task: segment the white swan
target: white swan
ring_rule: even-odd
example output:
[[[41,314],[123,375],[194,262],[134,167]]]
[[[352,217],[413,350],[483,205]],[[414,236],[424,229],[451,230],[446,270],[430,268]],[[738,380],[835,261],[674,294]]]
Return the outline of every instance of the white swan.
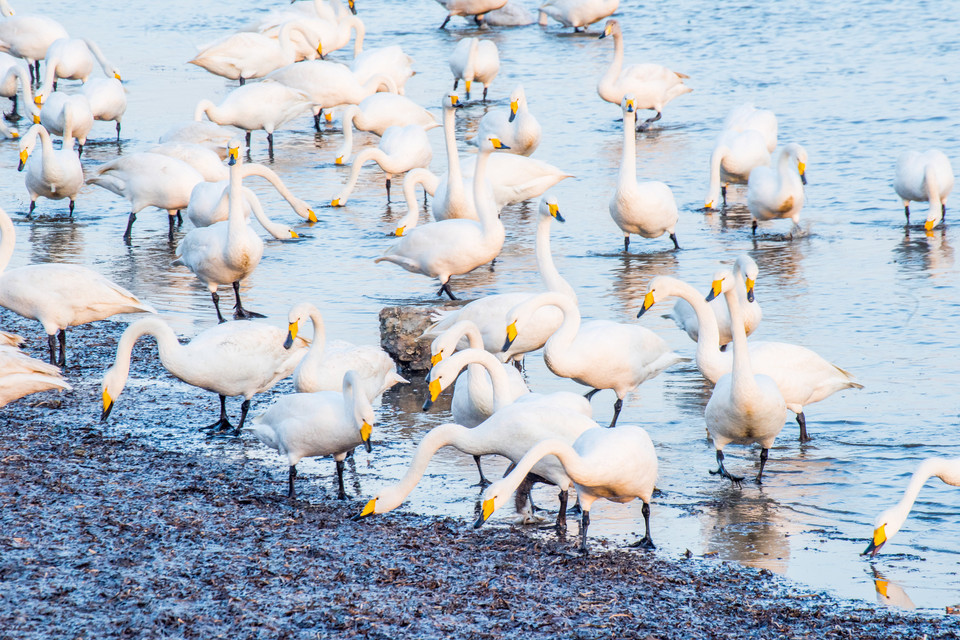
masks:
[[[335,153],[335,164],[342,165],[352,154],[354,128],[381,136],[391,127],[396,126],[418,125],[427,130],[440,126],[433,115],[424,108],[402,95],[387,92],[371,94],[357,105],[350,105],[344,108],[342,115],[342,128],[344,136],[344,143]]]
[[[300,323],[309,319],[314,327],[310,350],[305,358],[301,361],[293,375],[295,388],[300,392],[334,391],[340,388],[345,375],[349,370],[356,374],[355,387],[361,391],[371,403],[376,401],[383,393],[398,383],[409,383],[396,372],[396,364],[383,349],[370,345],[356,345],[342,341],[326,342],[323,318],[318,309],[310,303],[300,303],[292,307],[288,315],[288,332],[285,344],[292,345],[298,334]]]
[[[94,116],[87,98],[82,94],[69,94],[59,91],[55,91],[47,97],[39,111],[39,121],[35,114],[34,123],[40,122],[51,134],[72,138],[68,147],[72,149],[72,139],[76,139],[78,143],[78,156],[82,156],[83,148],[94,123]],[[34,101],[38,101],[43,97],[38,93]]]
[[[384,133],[377,148],[367,148],[360,151],[353,160],[351,172],[347,182],[330,204],[335,207],[345,206],[358,180],[363,164],[370,160],[375,161],[386,175],[386,183],[387,202],[390,202],[391,179],[396,174],[404,173],[415,168],[427,168],[432,160],[432,147],[423,126],[416,124],[402,126],[391,126]]]
[[[53,42],[59,39],[69,37],[65,28],[58,22],[46,16],[40,15],[12,15],[0,20],[0,51],[5,51],[17,57],[24,58],[27,62],[32,78],[39,81],[39,61],[45,58],[47,50]]]
[[[382,89],[397,94],[397,86],[390,77],[383,75],[375,75],[362,84],[347,65],[323,60],[313,60],[288,65],[269,74],[267,78],[303,92],[311,98],[313,109],[315,126],[319,131],[319,114],[322,108],[330,109],[343,104],[357,104],[367,97]]]
[[[175,265],[185,265],[210,291],[220,323],[225,321],[219,309],[219,296],[217,292],[219,286],[232,284],[236,298],[234,319],[246,319],[265,316],[243,309],[239,289],[240,281],[248,277],[258,266],[263,254],[263,241],[247,223],[243,215],[242,170],[238,141],[233,141],[229,147],[230,180],[229,185],[229,215],[227,221],[218,222],[210,226],[196,228],[188,232],[177,246]]]
[[[449,287],[449,280],[452,275],[461,275],[496,258],[502,248],[505,237],[504,227],[498,216],[486,178],[486,168],[491,152],[504,146],[497,139],[493,138],[481,142],[474,178],[474,198],[480,220],[448,219],[417,227],[400,238],[380,257],[375,262],[388,261],[396,264],[411,272],[438,278],[441,284],[439,297],[445,292],[451,299],[456,299]]]
[[[636,64],[623,68],[624,49],[622,32],[618,20],[611,19],[607,21],[600,39],[611,35],[614,39],[615,51],[614,59],[611,65],[598,83],[597,91],[601,98],[616,105],[620,105],[627,92],[633,95],[636,109],[651,109],[656,111],[655,115],[640,124],[639,129],[644,129],[661,118],[664,106],[675,97],[693,91],[683,83],[683,79],[690,77],[657,64],[650,63]]]
[[[705,201],[705,208],[710,209],[718,208],[718,204],[726,205],[726,194],[728,185],[732,183],[745,184],[754,168],[770,165],[770,153],[776,148],[778,127],[776,117],[771,111],[758,109],[749,103],[733,108],[724,122],[722,131],[712,151],[710,162],[710,177],[708,191]]]
[[[99,63],[106,77],[121,80],[121,76],[119,70],[107,60],[97,44],[87,38],[62,38],[52,42],[46,53],[46,64],[44,81],[37,94],[48,95],[57,88],[57,79],[64,79],[78,80],[85,83],[93,72],[95,64]]]
[[[503,7],[507,2],[507,0],[437,0],[438,3],[446,9],[448,13],[445,19],[439,28],[444,29],[452,16],[473,16],[478,25],[483,21],[483,14]]]
[[[133,224],[139,211],[149,206],[167,210],[169,223],[168,238],[172,240],[175,221],[180,210],[188,208],[191,193],[196,184],[203,181],[203,176],[190,165],[176,158],[157,153],[135,153],[119,157],[98,167],[93,175],[86,179],[86,184],[96,184],[128,200],[132,206],[123,238],[129,241]]]
[[[785,423],[787,407],[775,380],[765,374],[754,374],[742,317],[735,289],[733,273],[728,270],[718,271],[714,276],[711,292],[707,297],[707,302],[723,292],[729,308],[733,333],[733,364],[731,372],[724,375],[718,380],[705,410],[705,419],[708,431],[713,441],[719,469],[710,473],[721,475],[738,485],[744,478],[728,473],[723,464],[724,457],[723,450],[726,445],[731,443],[747,445],[757,443],[761,445],[760,468],[755,480],[758,484],[762,484],[762,475],[770,449]]]
[[[624,135],[622,158],[618,176],[617,188],[609,203],[609,210],[611,217],[624,234],[624,252],[628,251],[631,233],[646,238],[657,238],[667,232],[676,249],[680,249],[675,231],[679,219],[678,210],[672,191],[665,183],[657,181],[638,182],[636,175],[636,162],[635,103],[632,94],[626,94],[622,102]]]
[[[319,49],[319,39],[310,40],[306,27],[296,22],[291,21],[283,24],[276,39],[260,33],[241,32],[230,35],[204,48],[188,63],[196,65],[216,75],[238,81],[243,85],[247,79],[262,77],[281,67],[294,63],[297,59],[297,48],[292,39],[295,32],[312,43],[312,49]]]
[[[218,180],[198,183],[192,190],[189,204],[186,211],[187,218],[197,227],[205,227],[228,218],[229,200],[226,196],[229,186],[229,180]],[[242,164],[242,177],[260,176],[270,183],[300,217],[311,222],[317,222],[316,214],[305,201],[293,194],[274,171],[264,165],[256,163]],[[243,215],[245,219],[249,218],[255,202],[259,207],[259,200],[253,192],[244,187]],[[291,237],[288,233],[285,238]]]
[[[62,376],[61,372],[56,366],[48,364],[27,355],[14,346],[0,345],[0,408],[18,399],[30,394],[53,389],[70,391],[72,387]]]
[[[807,153],[800,144],[790,143],[779,149],[770,166],[761,166],[754,169],[750,174],[748,182],[747,201],[753,220],[752,227],[754,235],[759,221],[788,218],[792,220],[794,230],[799,226],[799,215],[804,203],[804,191],[803,186],[806,182],[805,170],[807,161]]]
[[[748,336],[756,329],[762,318],[762,310],[754,295],[754,288],[759,272],[756,262],[747,254],[742,254],[735,260],[733,268],[737,294],[745,324],[745,331]],[[680,298],[675,304],[669,316],[693,341],[697,342],[699,334],[699,323],[696,311],[685,299]],[[709,304],[718,325],[720,347],[729,343],[732,339],[729,311],[724,300],[715,297]]]
[[[300,340],[296,349],[288,350],[282,347],[284,331],[277,327],[250,322],[227,322],[205,329],[185,344],[181,343],[171,328],[160,317],[151,317],[132,323],[124,332],[119,340],[115,362],[105,373],[102,383],[102,421],[106,420],[120,396],[128,379],[133,346],[142,335],[153,335],[157,342],[160,362],[171,375],[190,385],[218,394],[220,399],[220,419],[206,428],[220,430],[233,429],[226,415],[225,397],[242,396],[241,419],[235,433],[243,426],[254,395],[272,388],[277,382],[289,376],[306,353],[307,342]]]
[[[12,110],[7,118],[13,118],[19,115],[17,97],[19,92],[25,109],[33,103],[30,77],[26,68],[20,59],[5,52],[0,52],[0,96],[10,98],[12,102]]]
[[[880,514],[875,521],[873,539],[861,556],[868,554],[875,556],[880,550],[883,545],[899,531],[907,518],[921,489],[928,479],[934,476],[938,477],[945,483],[952,486],[960,486],[960,458],[947,459],[943,458],[930,458],[923,460],[912,476],[903,497],[898,504]]]
[[[595,320],[581,324],[580,312],[576,301],[563,293],[545,292],[516,306],[508,314],[504,350],[508,349],[516,338],[532,326],[536,310],[547,305],[557,306],[563,313],[563,323],[544,345],[544,362],[555,375],[570,379],[593,388],[587,395],[588,399],[601,389],[613,389],[617,395],[611,427],[615,426],[622,407],[622,399],[641,384],[682,359],[671,351],[664,340],[647,328],[603,320]]]
[[[148,152],[165,155],[182,161],[188,164],[198,171],[206,182],[216,182],[229,179],[229,170],[218,153],[207,145],[191,142],[181,142],[173,141],[160,144],[150,148]],[[229,139],[223,142],[224,150],[229,143]],[[234,132],[232,139],[239,135],[239,132]]]
[[[349,13],[356,15],[356,10],[354,0],[348,0],[346,8],[339,0],[315,0],[311,2],[302,2],[298,4],[291,2],[289,6],[281,10],[271,12],[265,16],[248,24],[240,30],[244,31],[261,32],[274,30],[289,20],[310,19],[320,19],[338,21]]]
[[[460,322],[468,321],[478,327],[482,338],[483,348],[504,362],[522,363],[525,354],[541,348],[560,326],[563,320],[563,312],[553,306],[545,306],[538,309],[522,336],[518,335],[507,350],[502,350],[506,339],[507,314],[517,305],[538,295],[526,291],[485,296],[453,310],[441,312],[434,316],[435,322],[425,331],[424,336],[438,336]],[[561,293],[576,301],[576,293],[556,269],[550,249],[550,227],[552,218],[564,223],[556,198],[552,195],[544,198],[540,204],[535,244],[536,258],[540,276],[546,290]],[[465,347],[466,343],[461,340],[460,347]]]
[[[546,0],[539,8],[540,17],[539,22],[542,27],[548,24],[547,17],[552,18],[568,28],[572,27],[576,33],[582,31],[586,27],[607,17],[615,12],[619,6],[619,0]]]
[[[388,512],[400,506],[417,485],[434,454],[443,447],[451,446],[472,456],[501,455],[516,463],[520,461],[526,452],[541,440],[553,437],[572,444],[584,431],[598,427],[595,421],[583,414],[547,401],[514,402],[499,409],[485,421],[472,429],[453,423],[443,424],[429,431],[419,443],[405,475],[395,484],[381,489],[354,519]],[[567,493],[571,485],[570,479],[556,458],[546,457],[532,467],[531,471],[543,480],[559,488],[560,508],[557,519],[558,526],[565,527]]]
[[[286,457],[289,465],[288,496],[293,499],[296,495],[294,481],[297,474],[296,465],[303,457],[333,456],[336,463],[338,483],[338,499],[343,500],[347,497],[344,487],[343,474],[346,455],[362,443],[369,453],[371,449],[370,437],[375,418],[370,402],[358,388],[359,382],[355,372],[348,371],[342,380],[340,391],[324,391],[313,393],[298,393],[281,397],[262,414],[254,418],[251,425],[244,428],[264,444]]]
[[[509,0],[501,8],[485,13],[482,18],[482,23],[491,26],[526,26],[535,22],[535,17],[530,11],[517,0]]]
[[[362,44],[365,33],[365,26],[361,19],[353,15],[347,15],[343,18],[338,20],[329,20],[321,18],[299,18],[295,21],[304,28],[304,34],[294,34],[294,42],[298,59],[306,58],[312,60],[318,57],[322,58],[330,53],[345,47],[349,42],[353,33],[354,39],[354,56],[358,55],[362,50]],[[264,31],[264,35],[272,36],[278,31],[275,27]]]
[[[481,140],[490,137],[497,137],[505,144],[509,146],[511,153],[526,156],[531,155],[539,145],[541,139],[542,129],[538,121],[528,110],[525,93],[522,85],[518,85],[510,95],[510,106],[509,113],[502,110],[493,110],[484,115],[479,124],[478,129],[477,139]]]
[[[83,94],[86,98],[93,116],[95,120],[104,121],[114,121],[117,134],[117,141],[120,141],[121,121],[127,107],[126,93],[119,79],[115,78],[94,78],[85,82],[82,88]]]
[[[500,65],[499,54],[496,44],[490,40],[484,40],[477,38],[463,38],[457,44],[449,59],[449,65],[454,78],[453,90],[456,91],[461,79],[464,80],[465,86],[466,99],[469,100],[472,82],[478,82],[484,85],[482,100],[486,101],[489,87],[498,74]]]
[[[384,76],[390,78],[396,86],[396,92],[403,96],[405,92],[405,84],[415,73],[413,69],[413,60],[398,44],[384,47],[365,49],[354,56],[354,60],[350,62],[349,67],[359,83],[363,84],[377,76]]]
[[[932,230],[942,219],[945,214],[946,202],[954,184],[954,175],[950,161],[944,153],[936,149],[932,149],[925,152],[907,151],[900,155],[896,165],[894,187],[897,194],[903,201],[907,224],[910,216],[909,205],[911,201],[929,202],[929,209],[924,226],[927,231]]]
[[[188,120],[173,126],[157,139],[160,144],[173,143],[197,144],[206,147],[218,154],[221,159],[225,159],[229,142],[240,134],[239,130],[233,127],[223,127],[213,122]]]
[[[782,342],[753,341],[748,343],[752,368],[755,372],[764,374],[774,379],[790,410],[797,414],[801,442],[808,441],[804,411],[805,406],[820,401],[841,390],[851,388],[862,388],[849,373],[832,364],[811,350],[801,346]],[[690,285],[674,278],[659,276],[650,281],[638,318],[659,300],[669,296],[679,296],[691,304],[698,318],[697,366],[706,379],[715,384],[722,376],[732,371],[733,361],[730,350],[718,351],[719,333],[715,315],[700,293]]]
[[[11,258],[15,244],[15,229],[7,213],[0,208],[0,305],[26,318],[39,320],[47,336],[51,364],[65,365],[66,328],[100,320],[119,313],[156,312],[152,307],[140,301],[136,296],[92,270],[81,266],[54,263],[31,265],[5,271]],[[59,338],[59,359],[55,359],[55,350]]]
[[[204,114],[212,121],[218,124],[235,126],[246,131],[246,148],[250,148],[250,133],[254,130],[264,130],[267,134],[269,155],[273,156],[273,132],[280,127],[313,107],[314,103],[307,94],[282,83],[266,79],[262,81],[242,86],[233,90],[217,105],[209,100],[201,100],[195,108],[194,119],[199,122]]]
[[[194,189],[191,196],[191,202],[186,211],[187,218],[198,227],[207,227],[219,221],[210,218],[222,209],[229,213],[229,186],[216,183],[200,182]],[[245,186],[241,189],[243,196],[243,217],[245,221],[249,221],[251,215],[256,219],[263,229],[269,233],[273,238],[283,240],[296,239],[300,236],[290,227],[282,224],[276,223],[267,216],[262,205],[254,192]],[[201,200],[201,207],[210,207],[201,211],[194,209],[195,200]],[[222,218],[228,219],[228,215]]]
[[[69,137],[64,138],[64,145],[59,149],[54,148],[49,134],[43,125],[35,124],[19,139],[20,159],[18,170],[25,171],[25,184],[30,197],[29,213],[33,214],[38,196],[56,200],[69,198],[69,213],[73,215],[76,197],[84,184],[83,170],[79,158],[72,148],[73,139]],[[36,147],[39,138],[40,144],[40,153],[32,153]]]
[[[585,553],[591,506],[598,499],[602,498],[619,503],[627,503],[638,497],[643,502],[642,513],[645,523],[645,536],[630,546],[648,549],[655,549],[650,533],[650,505],[658,471],[658,463],[655,448],[647,432],[638,426],[622,425],[611,429],[596,428],[585,431],[572,444],[556,439],[546,439],[532,447],[509,474],[486,489],[482,498],[482,513],[473,526],[478,528],[500,507],[521,484],[533,466],[544,457],[556,456],[573,482],[582,512],[580,529],[581,551]]]

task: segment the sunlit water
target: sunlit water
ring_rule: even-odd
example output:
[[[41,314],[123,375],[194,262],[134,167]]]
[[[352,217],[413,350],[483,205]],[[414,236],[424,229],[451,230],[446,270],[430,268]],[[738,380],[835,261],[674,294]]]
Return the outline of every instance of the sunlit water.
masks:
[[[792,415],[771,454],[762,490],[748,481],[740,491],[706,472],[716,465],[702,415],[711,391],[689,361],[645,384],[627,400],[621,419],[647,427],[658,447],[661,495],[653,503],[653,536],[661,554],[676,556],[686,550],[772,570],[844,596],[875,600],[874,572],[903,588],[916,606],[938,610],[960,603],[958,491],[934,480],[924,488],[905,527],[873,564],[861,558],[875,515],[898,500],[916,463],[927,456],[958,456],[958,279],[952,230],[904,229],[901,205],[892,190],[893,165],[900,150],[939,147],[951,155],[957,148],[958,21],[947,2],[897,9],[870,2],[776,4],[691,2],[640,7],[624,2],[618,15],[624,26],[628,61],[656,61],[688,74],[694,92],[671,102],[658,126],[638,137],[638,174],[669,183],[681,208],[680,252],[669,251],[669,240],[634,240],[629,256],[622,253],[622,237],[607,213],[621,155],[619,109],[598,99],[594,86],[612,57],[612,42],[596,40],[600,28],[577,35],[539,26],[485,31],[500,46],[502,65],[486,106],[472,100],[457,122],[460,141],[488,108],[505,108],[509,91],[521,81],[545,134],[536,156],[577,175],[554,189],[568,223],[553,226],[553,248],[559,268],[577,289],[584,316],[634,322],[648,279],[657,273],[676,276],[704,289],[717,265],[748,251],[762,268],[756,291],[765,313],[755,337],[803,344],[855,374],[865,389],[841,393],[806,410],[814,442],[800,447]],[[282,326],[290,305],[305,299],[322,308],[330,337],[374,344],[378,339],[377,313],[382,306],[432,298],[436,283],[374,261],[405,206],[385,207],[382,176],[369,168],[346,209],[324,208],[350,171],[331,162],[341,139],[336,126],[317,136],[305,116],[278,132],[274,168],[294,191],[319,207],[320,223],[308,228],[270,191],[250,180],[275,218],[298,224],[304,236],[294,243],[269,242],[261,265],[245,285],[245,304]],[[114,9],[112,4],[69,1],[21,7],[21,12],[51,11],[75,34],[94,38],[122,70],[131,103],[124,119],[122,153],[145,149],[171,125],[190,118],[199,98],[221,99],[234,85],[188,64],[195,46],[221,36],[267,9],[256,2],[143,2]],[[16,143],[7,141],[3,153],[3,205],[16,219],[19,244],[11,266],[44,261],[79,263],[95,268],[153,303],[181,334],[192,335],[215,321],[208,293],[185,268],[172,268],[164,212],[142,211],[129,248],[120,241],[128,210],[125,202],[96,187],[83,189],[74,222],[67,220],[65,202],[40,201],[34,220],[25,219],[28,201],[17,166]],[[781,142],[800,141],[809,152],[805,237],[784,241],[789,222],[768,223],[752,238],[742,189],[732,188],[727,215],[701,213],[710,150],[726,111],[747,100],[774,110],[779,117]],[[444,12],[431,0],[359,1],[369,47],[400,43],[417,61],[406,95],[439,112],[439,96],[452,86],[446,60],[457,40],[476,31],[456,18],[448,31],[437,30]],[[450,417],[445,412],[419,413],[422,390],[390,392],[380,412],[374,455],[358,454],[348,491],[363,498],[400,474],[422,433]],[[536,208],[526,205],[504,210],[508,238],[498,265],[454,280],[454,288],[469,297],[538,287],[533,251]],[[470,457],[442,451],[407,505],[416,512],[473,518],[477,491]],[[629,543],[643,527],[639,501],[626,505],[597,504],[590,537]],[[167,433],[163,442],[261,459],[281,492],[286,468],[274,453],[251,441],[240,444]],[[670,304],[661,303],[641,321],[692,359],[695,345],[666,318]],[[87,171],[116,155],[112,124],[97,123],[83,159]],[[577,384],[551,376],[538,355],[528,358],[527,380],[536,391],[578,390]],[[332,463],[324,460],[301,463],[304,497],[330,482]],[[727,448],[729,466],[750,476],[757,465],[757,449]],[[592,403],[603,424],[612,414],[613,393],[604,391]],[[441,131],[432,131],[435,172],[445,167]],[[252,160],[267,161],[264,134],[254,133]],[[188,399],[203,394],[183,384],[163,382]],[[556,508],[552,489],[536,492],[539,505]]]

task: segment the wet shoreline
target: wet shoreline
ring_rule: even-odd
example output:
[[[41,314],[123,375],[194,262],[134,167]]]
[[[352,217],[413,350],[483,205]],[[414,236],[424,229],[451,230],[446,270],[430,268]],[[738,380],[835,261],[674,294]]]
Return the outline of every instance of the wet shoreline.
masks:
[[[246,457],[235,439],[220,439],[207,452],[181,450],[143,435],[154,422],[191,420],[200,425],[216,414],[216,397],[205,392],[183,394],[160,385],[141,385],[146,378],[164,379],[152,340],[140,341],[134,352],[135,379],[118,402],[117,417],[99,424],[99,382],[125,324],[104,322],[70,330],[68,346],[70,393],[34,395],[0,410],[0,498],[2,502],[0,638],[63,637],[318,637],[557,637],[715,638],[822,637],[960,637],[960,619],[905,613],[831,597],[771,574],[731,563],[628,550],[591,535],[591,555],[580,557],[575,534],[560,542],[554,534],[516,527],[488,526],[475,532],[465,520],[421,516],[401,511],[354,523],[349,518],[361,509],[364,497],[348,487],[349,501],[336,501],[332,463],[299,487],[303,500],[288,501],[279,467]],[[3,326],[30,338],[25,348],[40,357],[45,343],[35,325],[3,311]],[[282,386],[255,399],[254,412],[264,409]]]

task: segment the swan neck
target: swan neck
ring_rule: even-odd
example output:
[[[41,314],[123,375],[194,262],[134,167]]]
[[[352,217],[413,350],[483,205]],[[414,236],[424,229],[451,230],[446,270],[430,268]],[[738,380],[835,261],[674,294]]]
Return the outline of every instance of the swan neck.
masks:
[[[517,464],[513,471],[497,483],[497,494],[501,496],[509,496],[517,489],[534,466],[546,456],[553,455],[559,459],[567,475],[576,483],[578,478],[584,479],[586,469],[579,454],[572,446],[558,439],[553,438],[541,441],[528,450]]]
[[[312,308],[309,313],[308,317],[310,318],[313,328],[313,334],[312,341],[306,355],[302,361],[301,366],[309,366],[311,369],[322,361],[325,348],[325,325],[321,314],[316,308]]]
[[[733,339],[733,372],[735,385],[740,381],[753,381],[753,373],[749,357],[747,337],[746,337],[743,314],[734,287],[723,293],[729,310],[731,321],[731,331]]]
[[[380,492],[378,500],[383,499],[385,510],[389,510],[395,508],[401,504],[417,485],[425,472],[430,461],[439,449],[449,445],[460,446],[464,440],[470,439],[470,430],[460,425],[453,423],[448,423],[436,427],[426,434],[419,443],[406,473],[396,484]],[[384,494],[389,494],[392,499],[387,499]]]
[[[113,77],[112,65],[109,62],[105,57],[100,48],[95,42],[86,38],[82,38],[87,47],[98,62],[107,77]]]
[[[548,340],[544,348],[545,355],[550,351],[550,359],[556,361],[558,354],[562,360],[562,355],[573,342],[579,330],[581,322],[581,316],[578,307],[571,298],[563,294],[555,292],[549,292],[538,296],[537,308],[551,305],[560,308],[563,314],[563,319],[559,328]]]
[[[242,161],[239,154],[235,163],[229,167],[229,182],[228,191],[229,195],[228,206],[228,237],[234,237],[242,232],[245,222],[243,211],[243,206],[244,198],[242,181],[243,175],[243,168]]]
[[[351,172],[348,180],[341,192],[341,199],[347,197],[354,189],[359,178],[359,174],[362,168],[363,164],[370,160],[374,160],[380,163],[388,161],[388,157],[380,148],[368,148],[362,150],[357,154],[352,163]]]
[[[541,279],[547,290],[562,293],[571,297],[576,300],[576,294],[571,285],[561,275],[555,265],[551,250],[550,235],[552,220],[549,216],[541,215],[537,227],[535,245],[536,258]]]
[[[258,176],[266,180],[273,185],[280,195],[289,203],[293,206],[298,198],[287,188],[285,184],[274,171],[261,164],[255,163],[243,164],[243,177],[252,176]]]
[[[148,317],[135,322],[126,329],[119,340],[114,368],[120,374],[120,379],[125,382],[128,377],[133,347],[140,338],[145,335],[152,335],[156,339],[161,362],[166,369],[179,378],[179,372],[183,371],[187,363],[181,362],[178,357],[182,352],[183,347],[172,329],[161,319],[157,317]]]
[[[455,188],[462,189],[462,176],[455,134],[455,129],[456,109],[445,109],[443,126],[448,165],[447,178],[447,190],[448,192]]]
[[[707,200],[713,203],[713,208],[719,208],[721,195],[721,185],[720,176],[721,164],[724,157],[729,151],[727,147],[723,146],[718,146],[712,151],[710,162],[710,179]]]
[[[601,81],[603,83],[614,83],[619,76],[621,72],[624,54],[624,47],[622,33],[615,31],[612,35],[614,42],[614,57],[611,64]]]
[[[204,114],[207,114],[208,118],[212,121],[215,116],[216,118],[217,107],[213,102],[207,99],[200,100],[195,108],[194,121],[201,121]]]
[[[459,358],[450,366],[462,368],[465,364],[468,368],[468,374],[470,367],[483,367],[489,375],[492,384],[494,413],[511,403],[510,381],[502,363],[493,355],[483,349],[482,340],[480,346],[475,348],[471,343],[471,348],[454,354],[453,358]]]
[[[488,149],[480,151],[476,162],[473,185],[475,206],[481,226],[485,237],[491,233],[499,221],[490,186],[486,178],[488,161],[493,150]],[[448,178],[448,190],[450,186]]]
[[[0,209],[0,277],[8,264],[12,256],[15,244],[16,234],[14,226],[11,219],[6,212]]]
[[[622,185],[626,181],[636,182],[636,111],[624,111],[623,118],[623,151],[620,172],[620,180]]]

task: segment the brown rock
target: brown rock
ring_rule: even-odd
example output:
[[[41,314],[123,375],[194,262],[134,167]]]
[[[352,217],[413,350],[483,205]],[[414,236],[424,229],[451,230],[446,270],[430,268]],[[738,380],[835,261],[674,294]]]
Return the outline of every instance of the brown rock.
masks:
[[[432,338],[420,338],[424,331],[433,323],[432,316],[439,311],[455,309],[464,303],[456,301],[451,301],[440,305],[430,304],[387,307],[381,309],[379,316],[380,320],[381,346],[398,364],[402,372],[425,372],[430,370],[430,345]]]

